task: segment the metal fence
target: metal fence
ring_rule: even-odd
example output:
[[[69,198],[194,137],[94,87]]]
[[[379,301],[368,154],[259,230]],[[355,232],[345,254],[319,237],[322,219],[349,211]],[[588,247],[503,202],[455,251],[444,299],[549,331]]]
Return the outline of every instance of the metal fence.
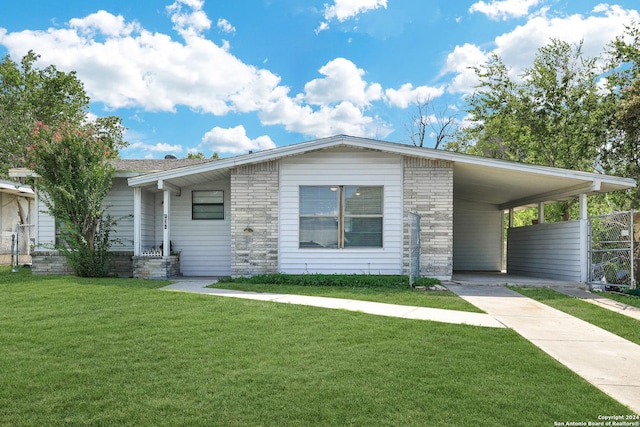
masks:
[[[35,241],[35,227],[31,224],[17,224],[14,232],[3,231],[0,236],[0,263],[7,265],[16,265],[20,264],[31,263],[31,253],[33,249]]]
[[[599,285],[607,287],[618,286],[622,287],[635,288],[636,284],[638,253],[638,243],[639,231],[634,224],[634,211],[627,211],[593,217],[589,219],[590,244],[589,251],[589,281],[591,285]]]
[[[421,230],[420,226],[421,216],[416,213],[410,212],[408,216],[409,240],[409,274],[410,284],[413,285],[416,279],[420,277],[420,264]]]

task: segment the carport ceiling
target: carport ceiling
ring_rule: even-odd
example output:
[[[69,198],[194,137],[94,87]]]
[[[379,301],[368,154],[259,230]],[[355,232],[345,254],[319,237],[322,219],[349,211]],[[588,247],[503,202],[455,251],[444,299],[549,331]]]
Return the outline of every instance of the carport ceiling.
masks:
[[[486,203],[496,205],[502,208],[534,205],[539,202],[547,202],[565,200],[574,198],[581,193],[591,194],[621,190],[629,188],[629,180],[602,175],[602,180],[598,179],[598,175],[579,172],[565,171],[552,168],[533,167],[526,165],[519,167],[514,163],[514,167],[504,168],[487,165],[454,162],[454,198],[469,201]]]

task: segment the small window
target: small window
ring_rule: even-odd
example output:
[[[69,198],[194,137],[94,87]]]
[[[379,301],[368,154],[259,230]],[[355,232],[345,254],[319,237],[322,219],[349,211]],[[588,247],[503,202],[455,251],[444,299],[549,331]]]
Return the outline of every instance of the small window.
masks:
[[[299,225],[300,229],[299,244],[300,248],[383,248],[383,187],[379,186],[300,186],[300,212]]]
[[[210,191],[192,191],[192,220],[224,220],[224,191],[218,190],[212,190]]]

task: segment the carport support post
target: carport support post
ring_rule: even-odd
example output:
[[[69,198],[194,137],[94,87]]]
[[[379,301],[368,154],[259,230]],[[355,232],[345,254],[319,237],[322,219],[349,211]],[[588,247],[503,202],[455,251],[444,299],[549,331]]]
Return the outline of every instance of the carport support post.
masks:
[[[543,224],[544,222],[545,215],[544,214],[544,204],[543,202],[539,202],[538,205],[538,224]]]
[[[587,220],[588,218],[588,213],[587,206],[588,208],[587,201],[587,195],[585,194],[580,194],[579,197],[579,206],[580,220]]]

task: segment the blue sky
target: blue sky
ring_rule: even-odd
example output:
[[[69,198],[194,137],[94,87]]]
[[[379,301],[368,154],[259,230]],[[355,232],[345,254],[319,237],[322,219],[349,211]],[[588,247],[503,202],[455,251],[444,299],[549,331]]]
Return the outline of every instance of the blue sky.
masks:
[[[474,91],[475,78],[469,67],[480,65],[492,51],[498,53],[515,74],[530,65],[537,49],[554,37],[573,43],[583,40],[586,55],[599,56],[607,43],[622,32],[625,24],[640,22],[637,0],[620,0],[609,3],[589,0],[305,0],[144,0],[67,0],[63,2],[23,0],[0,5],[0,53],[18,60],[30,49],[41,55],[39,66],[53,64],[62,71],[76,71],[92,101],[90,114],[122,116],[130,146],[121,152],[122,158],[161,158],[170,153],[185,158],[190,151],[199,151],[208,156],[217,151],[223,157],[339,134],[345,134],[409,143],[407,127],[417,99],[429,97],[435,107],[464,122],[464,98]]]

